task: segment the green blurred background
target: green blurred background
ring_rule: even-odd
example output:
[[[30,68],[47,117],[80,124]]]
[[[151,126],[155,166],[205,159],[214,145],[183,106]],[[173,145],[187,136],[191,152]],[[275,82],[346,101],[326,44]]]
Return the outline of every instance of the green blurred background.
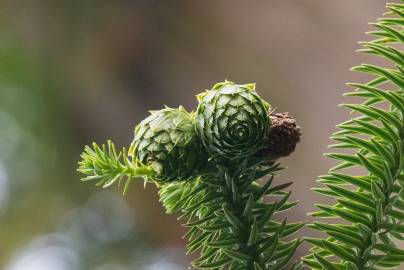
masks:
[[[384,12],[384,0],[345,0],[335,1],[313,0],[264,1],[182,1],[130,0],[112,1],[54,0],[20,1],[0,1],[0,269],[13,270],[185,270],[191,258],[186,257],[182,235],[184,231],[178,224],[174,215],[168,217],[159,203],[155,188],[151,186],[144,190],[141,182],[132,185],[127,196],[122,197],[119,189],[101,190],[90,184],[80,183],[76,165],[84,145],[96,141],[101,143],[110,138],[121,146],[127,146],[132,139],[133,127],[148,114],[148,109],[160,109],[163,105],[176,106],[182,104],[191,111],[196,105],[195,94],[225,79],[241,83],[256,82],[259,93],[280,111],[288,111],[295,116],[302,127],[303,137],[295,154],[281,161],[290,168],[276,181],[295,181],[293,197],[302,202],[291,214],[291,220],[307,219],[305,213],[313,210],[313,202],[324,201],[309,190],[318,175],[324,173],[333,163],[322,156],[335,125],[347,117],[347,113],[336,106],[343,101],[341,95],[346,89],[344,83],[359,78],[348,69],[367,58],[355,53],[358,40],[366,39],[364,32],[370,29],[366,22],[373,21]]]

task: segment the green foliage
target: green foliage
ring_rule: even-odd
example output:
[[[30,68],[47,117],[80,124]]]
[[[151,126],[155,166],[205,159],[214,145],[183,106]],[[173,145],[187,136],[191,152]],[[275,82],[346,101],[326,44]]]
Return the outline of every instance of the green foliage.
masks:
[[[193,267],[200,269],[271,269],[276,270],[285,268],[300,244],[300,239],[288,241],[284,239],[293,234],[302,227],[304,223],[287,223],[286,219],[281,222],[274,221],[273,217],[278,213],[289,209],[296,205],[296,202],[287,202],[291,192],[284,191],[291,183],[273,185],[274,174],[279,170],[279,165],[273,162],[262,164],[258,161],[250,161],[249,165],[246,160],[240,167],[231,169],[219,166],[216,173],[190,182],[173,183],[162,186],[160,193],[161,200],[168,212],[182,210],[180,218],[188,231],[184,237],[190,241],[187,247],[189,253],[200,252],[200,257],[193,262]],[[262,187],[256,182],[264,176],[268,178]],[[298,269],[299,265],[294,265],[293,269]]]
[[[320,210],[312,215],[321,218],[339,218],[345,221],[339,225],[319,222],[309,225],[314,229],[326,233],[327,239],[307,239],[313,246],[309,255],[303,259],[306,265],[314,269],[341,270],[384,269],[398,267],[404,260],[404,251],[394,243],[404,239],[404,121],[404,55],[400,48],[404,40],[404,4],[387,4],[389,11],[385,17],[372,24],[377,30],[368,33],[378,37],[374,40],[360,43],[364,46],[361,52],[377,56],[390,62],[384,66],[365,64],[355,67],[351,70],[369,74],[373,79],[366,83],[350,83],[356,90],[345,95],[362,100],[357,104],[342,104],[356,116],[339,125],[340,130],[332,138],[338,142],[330,147],[337,149],[344,149],[327,155],[340,163],[326,174],[317,181],[325,186],[313,189],[317,192],[335,198],[335,203],[328,205],[317,205]],[[353,168],[360,168],[357,171],[366,173],[353,173]]]
[[[302,240],[289,237],[302,227],[303,223],[287,223],[286,219],[280,222],[276,221],[276,215],[295,206],[297,202],[289,202],[290,192],[284,191],[291,183],[274,185],[273,180],[280,168],[275,159],[261,155],[270,136],[271,121],[268,113],[271,106],[259,97],[253,84],[237,85],[227,81],[215,85],[212,89],[198,95],[199,105],[196,113],[188,113],[183,108],[175,109],[168,108],[155,112],[139,124],[128,156],[125,149],[117,152],[111,141],[101,147],[96,144],[85,148],[78,170],[87,176],[83,180],[98,180],[97,184],[106,187],[126,180],[126,188],[131,179],[141,176],[147,180],[158,183],[160,199],[168,213],[181,212],[180,219],[188,231],[184,237],[189,241],[187,247],[188,253],[198,253],[199,257],[191,264],[197,269],[278,270],[286,268]],[[363,270],[395,268],[404,261],[404,251],[396,245],[397,240],[404,240],[404,53],[399,49],[404,40],[404,4],[388,4],[389,13],[372,25],[378,29],[368,33],[377,36],[375,40],[362,43],[363,49],[358,51],[382,58],[387,66],[363,64],[352,69],[373,77],[368,83],[350,83],[354,90],[345,95],[361,100],[355,104],[342,104],[353,113],[351,119],[337,126],[341,129],[331,137],[337,142],[330,147],[339,150],[326,155],[339,163],[317,181],[323,186],[315,188],[316,192],[335,199],[332,204],[317,204],[319,211],[311,214],[319,219],[308,226],[325,234],[325,239],[306,238],[312,245],[309,255],[303,258],[305,265],[311,269],[340,270]],[[337,218],[334,224],[320,221],[326,218]],[[303,264],[294,264],[291,269],[303,269]]]
[[[154,170],[150,167],[145,166],[141,167],[137,167],[127,156],[125,148],[121,151],[117,152],[116,148],[112,142],[108,140],[107,145],[103,144],[101,147],[94,143],[93,144],[93,148],[86,146],[84,151],[81,156],[81,160],[79,163],[78,171],[86,176],[81,179],[83,181],[97,181],[96,185],[106,188],[118,182],[119,184],[125,180],[125,192],[131,180],[136,177],[153,178],[155,174]]]
[[[215,85],[214,88],[198,96],[200,103],[195,117],[182,108],[176,109],[167,108],[154,112],[137,126],[134,140],[127,156],[125,149],[117,152],[111,141],[101,147],[94,143],[93,148],[86,147],[79,165],[79,171],[87,176],[83,180],[97,180],[99,185],[106,187],[126,180],[125,190],[131,179],[140,176],[157,183],[160,188],[160,197],[168,212],[182,212],[181,219],[189,230],[185,237],[190,241],[187,247],[189,253],[199,252],[200,256],[192,264],[197,269],[214,269],[281,270],[287,266],[300,243],[300,239],[289,240],[285,239],[300,229],[303,223],[287,223],[286,219],[281,222],[275,221],[274,216],[297,205],[288,201],[291,192],[284,191],[290,184],[273,185],[273,176],[280,168],[274,160],[259,153],[266,145],[271,123],[269,116],[269,104],[259,97],[252,84],[238,85],[226,81]],[[259,184],[262,177],[270,177],[263,185]],[[302,265],[294,265],[293,269],[300,269]]]

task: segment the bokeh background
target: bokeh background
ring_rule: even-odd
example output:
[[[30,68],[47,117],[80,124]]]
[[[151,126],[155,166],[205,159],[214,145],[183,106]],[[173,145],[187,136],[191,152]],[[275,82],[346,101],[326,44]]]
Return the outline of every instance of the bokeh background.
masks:
[[[302,202],[290,215],[292,220],[306,220],[306,213],[314,210],[313,203],[324,200],[310,191],[317,176],[326,172],[333,162],[323,157],[335,124],[347,118],[347,113],[336,106],[344,100],[341,95],[346,89],[345,82],[359,79],[348,68],[368,59],[354,52],[359,47],[356,41],[366,39],[364,32],[370,30],[369,21],[373,21],[384,12],[385,1],[379,0],[346,0],[334,1],[312,0],[266,1],[175,1],[139,0],[125,1],[40,0],[36,1],[0,1],[0,270],[175,270],[186,269],[191,258],[185,256],[184,242],[180,239],[184,231],[178,224],[175,215],[166,215],[152,186],[144,190],[141,182],[132,185],[125,198],[117,188],[102,191],[89,184],[80,183],[76,165],[84,145],[96,141],[100,143],[112,138],[120,147],[130,143],[134,126],[147,115],[149,109],[160,109],[163,105],[176,106],[182,104],[191,111],[196,105],[195,94],[225,79],[241,83],[256,82],[259,93],[280,111],[288,111],[297,118],[302,128],[303,136],[295,154],[281,161],[290,168],[276,181],[294,181],[293,198]]]

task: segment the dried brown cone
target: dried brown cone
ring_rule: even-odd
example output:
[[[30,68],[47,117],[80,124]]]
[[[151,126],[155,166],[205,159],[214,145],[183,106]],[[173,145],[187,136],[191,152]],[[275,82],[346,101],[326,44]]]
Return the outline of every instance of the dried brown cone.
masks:
[[[266,141],[263,150],[260,151],[259,155],[266,158],[275,159],[287,156],[294,152],[296,145],[300,140],[301,133],[300,132],[300,128],[297,124],[295,119],[290,116],[288,112],[282,113],[271,113],[270,116],[272,122],[270,130]]]

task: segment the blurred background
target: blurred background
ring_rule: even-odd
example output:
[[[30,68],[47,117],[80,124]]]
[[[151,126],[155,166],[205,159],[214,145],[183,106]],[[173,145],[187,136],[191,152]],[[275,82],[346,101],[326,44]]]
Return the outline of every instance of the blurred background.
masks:
[[[191,259],[185,256],[184,242],[180,239],[185,230],[179,226],[174,215],[166,215],[152,186],[144,190],[141,182],[132,185],[126,197],[122,197],[120,189],[101,190],[88,183],[80,183],[76,165],[84,145],[96,141],[101,143],[110,138],[119,146],[129,146],[135,124],[148,115],[147,110],[183,104],[189,111],[196,107],[195,94],[225,79],[240,83],[256,82],[259,93],[281,112],[288,111],[296,117],[304,134],[295,154],[281,161],[289,167],[277,181],[295,181],[293,198],[302,202],[290,215],[292,220],[306,220],[306,213],[313,210],[313,203],[325,200],[310,191],[318,175],[324,174],[333,162],[323,157],[335,124],[346,119],[347,113],[336,106],[343,101],[341,94],[347,90],[344,82],[358,80],[359,76],[348,71],[351,66],[367,61],[366,56],[356,54],[357,41],[366,39],[364,32],[370,29],[367,22],[373,21],[384,12],[384,0],[328,1],[319,0],[259,1],[163,1],[149,0],[95,1],[69,0],[4,1],[0,5],[0,270],[186,270]]]

